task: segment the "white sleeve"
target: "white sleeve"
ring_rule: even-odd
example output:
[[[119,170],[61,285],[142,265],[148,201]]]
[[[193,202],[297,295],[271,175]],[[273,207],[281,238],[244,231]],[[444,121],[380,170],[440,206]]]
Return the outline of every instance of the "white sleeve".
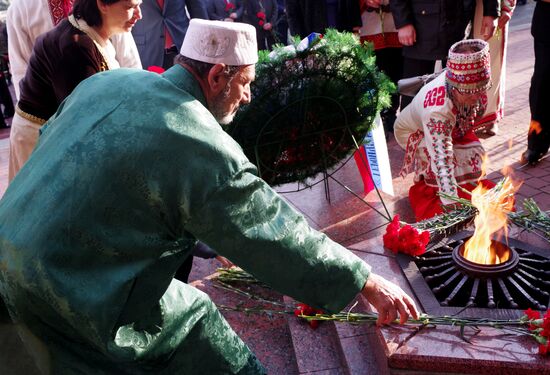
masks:
[[[53,22],[49,11],[47,2],[44,0],[13,0],[8,8],[6,23],[8,35],[8,50],[10,62],[10,69],[17,99],[19,99],[19,82],[25,75],[36,38],[41,34],[45,33],[53,28]]]
[[[127,33],[116,34],[111,37],[111,40],[116,52],[116,59],[119,63],[121,67],[132,68],[136,68],[141,69],[142,67],[141,61],[139,55],[136,44],[132,35],[130,32],[125,32]]]
[[[25,20],[25,9],[21,6],[12,5],[8,8],[6,24],[8,35],[8,51],[10,62],[10,68],[12,75],[12,79],[14,86],[16,97],[19,100],[19,83],[25,74],[32,51],[34,40],[29,33],[27,27],[27,20]]]
[[[402,149],[406,150],[409,138],[415,131],[419,129],[419,125],[415,122],[413,118],[413,113],[414,109],[413,102],[403,109],[397,117],[394,123],[394,135],[397,142],[401,147]]]
[[[454,173],[454,157],[452,137],[452,131],[454,127],[456,119],[450,112],[445,111],[446,105],[433,111],[424,111],[422,118],[422,122],[425,140],[425,144],[430,157],[430,166],[435,175],[439,191],[448,195],[457,197],[457,182]],[[453,201],[440,197],[441,200],[444,205],[453,203]]]

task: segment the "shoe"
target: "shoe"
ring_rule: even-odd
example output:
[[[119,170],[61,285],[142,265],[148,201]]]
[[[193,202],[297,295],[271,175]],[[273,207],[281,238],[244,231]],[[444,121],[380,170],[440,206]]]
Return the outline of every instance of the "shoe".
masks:
[[[476,135],[481,136],[485,135],[488,136],[493,136],[497,135],[499,130],[499,126],[498,123],[494,123],[487,126],[485,126],[478,128],[475,132]]]
[[[489,136],[493,136],[497,135],[499,130],[499,126],[498,123],[493,123],[491,126],[486,128],[485,131]]]
[[[527,163],[532,166],[533,166],[537,165],[540,160],[545,153],[535,151],[530,149],[528,149],[522,154],[521,159],[521,163],[523,164]]]

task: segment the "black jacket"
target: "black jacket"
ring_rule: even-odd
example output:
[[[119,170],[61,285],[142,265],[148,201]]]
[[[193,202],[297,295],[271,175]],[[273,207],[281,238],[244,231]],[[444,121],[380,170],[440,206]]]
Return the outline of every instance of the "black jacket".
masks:
[[[464,38],[467,25],[472,19],[476,0],[389,0],[394,19],[396,28],[400,28],[411,23],[416,28],[416,43],[411,46],[405,46],[402,54],[406,57],[424,60],[434,60],[445,59],[452,44]],[[498,17],[500,13],[500,0],[484,0],[484,15]]]
[[[324,33],[328,25],[326,4],[325,0],[286,0],[286,8],[289,27],[291,35],[298,35],[303,38],[313,32]],[[337,24],[336,29],[340,31],[352,31],[354,27],[361,27],[359,0],[339,0],[338,5]]]

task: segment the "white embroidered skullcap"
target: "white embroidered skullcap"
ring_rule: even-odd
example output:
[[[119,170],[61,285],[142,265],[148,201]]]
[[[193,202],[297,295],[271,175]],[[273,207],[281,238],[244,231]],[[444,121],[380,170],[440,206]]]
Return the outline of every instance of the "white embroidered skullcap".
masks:
[[[179,54],[195,60],[214,64],[219,63],[223,63],[227,65],[236,66],[255,64],[258,60],[256,33],[255,27],[249,24],[233,22],[214,21],[199,19],[191,19]]]

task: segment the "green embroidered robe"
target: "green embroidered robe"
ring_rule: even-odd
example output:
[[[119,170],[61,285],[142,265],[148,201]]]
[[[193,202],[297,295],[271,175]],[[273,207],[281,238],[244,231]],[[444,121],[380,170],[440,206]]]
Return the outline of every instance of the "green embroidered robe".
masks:
[[[63,103],[46,125],[35,150],[0,202],[0,291],[16,322],[46,347],[46,366],[53,373],[155,373],[262,373],[254,357],[202,292],[173,279],[176,270],[189,254],[198,238],[258,278],[285,294],[327,311],[340,311],[363,287],[370,268],[357,257],[307,225],[306,220],[260,179],[236,142],[226,134],[205,106],[205,100],[196,80],[183,67],[175,66],[162,75],[142,71],[123,69],[97,74],[81,83]]]

